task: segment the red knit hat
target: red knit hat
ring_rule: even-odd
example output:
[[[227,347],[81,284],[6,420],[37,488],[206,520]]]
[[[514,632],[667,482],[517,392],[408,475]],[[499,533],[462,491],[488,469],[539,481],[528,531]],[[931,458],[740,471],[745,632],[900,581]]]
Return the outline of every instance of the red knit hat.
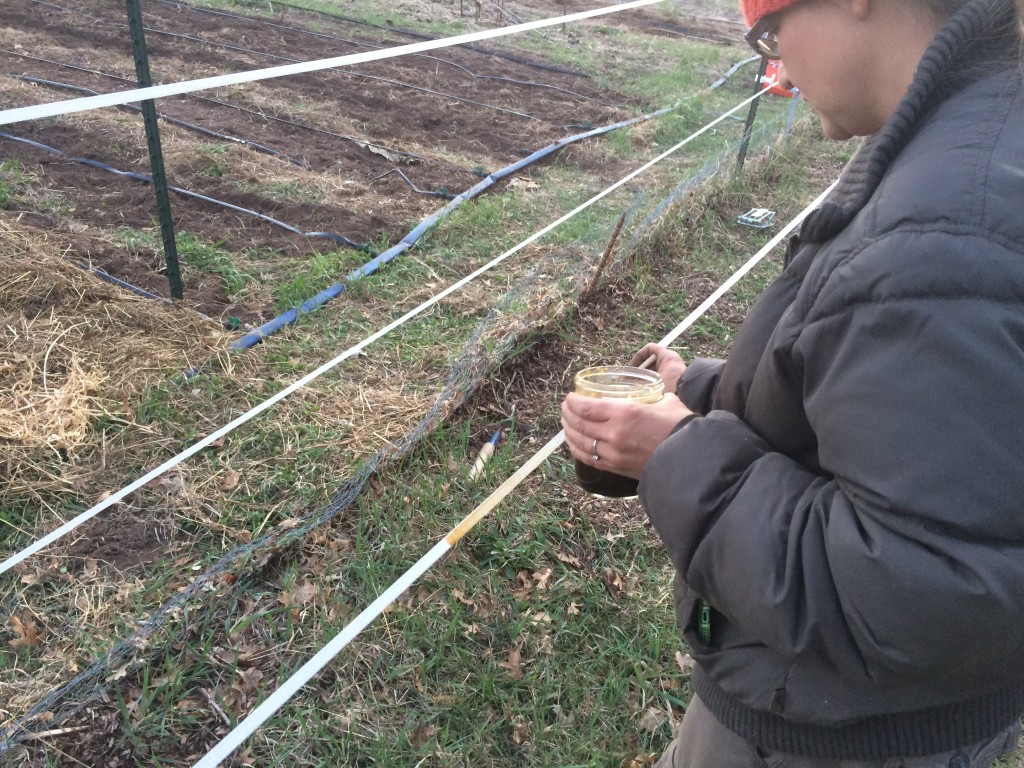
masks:
[[[780,10],[793,4],[799,0],[740,0],[741,8],[749,26],[753,26],[759,19],[769,14]]]

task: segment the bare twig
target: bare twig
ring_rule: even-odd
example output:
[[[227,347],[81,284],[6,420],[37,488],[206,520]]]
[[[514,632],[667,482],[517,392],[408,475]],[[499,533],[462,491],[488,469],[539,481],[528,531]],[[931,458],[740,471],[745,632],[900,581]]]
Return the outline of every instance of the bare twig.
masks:
[[[591,295],[598,285],[603,272],[610,260],[616,243],[624,223],[627,211],[624,211],[620,216],[616,224],[608,244],[602,257],[590,281],[586,287],[581,293],[579,299],[579,303],[582,304],[589,300]]]
[[[221,707],[219,706],[210,692],[204,688],[198,688],[199,691],[207,701],[212,710],[220,717],[229,728],[232,726],[231,720]]]

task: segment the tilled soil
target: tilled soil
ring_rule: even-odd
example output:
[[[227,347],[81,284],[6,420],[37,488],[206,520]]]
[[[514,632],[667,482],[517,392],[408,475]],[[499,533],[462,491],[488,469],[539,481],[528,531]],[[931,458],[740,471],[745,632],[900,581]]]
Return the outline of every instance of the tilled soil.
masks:
[[[304,233],[327,232],[357,243],[397,242],[415,222],[444,205],[443,195],[459,194],[483,176],[586,126],[612,123],[638,114],[625,95],[600,91],[587,77],[518,56],[497,56],[474,46],[384,60],[344,70],[331,70],[162,100],[157,109],[169,117],[274,151],[276,158],[250,148],[254,167],[240,177],[234,154],[220,165],[217,156],[230,141],[163,124],[162,131],[170,184],[269,217]],[[18,160],[44,190],[59,190],[72,204],[16,211],[68,241],[68,255],[158,295],[169,295],[160,253],[126,253],[110,233],[127,230],[155,231],[156,209],[148,183],[70,160],[75,157],[95,160],[122,171],[148,175],[150,168],[137,112],[107,110],[100,113],[4,126],[8,133],[59,150],[63,155],[0,136],[0,154]],[[410,41],[403,33],[371,38],[372,27],[291,9],[259,19],[161,0],[144,5],[152,75],[156,83],[341,55]],[[37,103],[135,87],[124,5],[114,0],[51,2],[8,0],[0,6],[0,68],[35,85],[31,93]],[[235,253],[262,247],[292,254],[300,272],[304,256],[338,247],[333,239],[296,234],[268,220],[171,192],[175,227]],[[231,297],[216,276],[186,270],[185,301],[210,316],[234,315],[246,322],[261,322],[276,314],[265,291],[243,298]],[[270,192],[260,185],[267,167],[294,181],[290,186],[345,190],[348,194],[325,194],[314,202]],[[24,85],[3,97],[3,107],[25,106]],[[629,23],[653,25],[639,16]]]

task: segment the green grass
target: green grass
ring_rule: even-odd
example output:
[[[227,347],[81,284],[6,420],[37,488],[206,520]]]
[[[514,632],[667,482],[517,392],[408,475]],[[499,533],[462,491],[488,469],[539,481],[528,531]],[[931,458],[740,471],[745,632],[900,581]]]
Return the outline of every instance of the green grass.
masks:
[[[20,199],[24,189],[30,178],[24,173],[21,163],[15,158],[6,158],[0,162],[0,209],[7,209],[13,207]]]
[[[735,216],[769,199],[782,221],[804,206],[814,186],[804,170],[818,150],[776,150],[767,169],[753,162],[748,180],[731,185],[727,168],[712,188],[666,211],[627,264],[621,260],[630,231],[620,241],[620,262],[605,275],[606,302],[572,312],[573,281],[590,273],[620,212],[633,205],[639,222],[666,193],[739,135],[725,127],[588,210],[476,283],[470,298],[454,296],[181,466],[181,493],[148,488],[129,501],[124,514],[169,526],[169,558],[128,572],[105,570],[93,581],[59,572],[18,593],[47,626],[47,653],[66,651],[76,670],[86,666],[228,550],[322,508],[364,458],[400,439],[437,396],[451,367],[486,311],[535,270],[554,297],[550,314],[525,322],[540,300],[527,290],[505,303],[492,328],[524,323],[503,367],[490,360],[479,395],[455,410],[399,463],[379,469],[353,507],[297,543],[258,554],[173,615],[170,633],[155,637],[122,678],[102,680],[106,696],[61,746],[77,756],[94,741],[129,765],[180,765],[199,754],[304,662],[558,430],[557,408],[571,371],[595,357],[618,360],[675,325],[708,282],[717,285],[767,237],[737,227]],[[688,675],[676,662],[682,647],[673,623],[668,560],[636,503],[590,500],[573,488],[571,461],[561,452],[550,459],[243,747],[253,764],[436,766],[611,766],[661,750],[671,737],[669,722],[645,719],[652,709],[678,717],[690,694]],[[96,449],[77,459],[100,475],[95,496],[173,455],[566,212],[697,127],[746,89],[738,87],[689,101],[656,123],[575,148],[529,171],[536,188],[509,186],[459,207],[417,247],[376,274],[349,285],[343,299],[307,316],[259,348],[209,364],[198,378],[163,380],[126,404],[130,420],[96,422]],[[626,49],[623,60],[607,60],[590,37],[568,46],[559,31],[529,38],[530,52],[585,69],[644,103],[665,107],[722,71],[736,52],[708,46],[681,53],[666,39],[643,44],[605,24],[596,34]],[[245,296],[259,279],[279,312],[308,298],[364,261],[364,254],[339,249],[297,258],[268,249],[235,254],[182,232],[178,249],[186,269],[217,275],[230,295]],[[685,351],[723,354],[741,314],[778,267],[768,263],[738,289],[724,312],[707,317],[679,345]],[[478,447],[515,406],[519,418],[478,481],[467,477]],[[55,493],[52,511],[4,505],[20,527],[81,511]],[[412,26],[416,20],[374,11],[367,0],[334,1],[315,8]],[[254,183],[262,192],[293,202],[305,200],[302,186]],[[125,231],[120,236],[129,249],[161,250],[155,234]],[[26,661],[0,642],[0,662],[16,682]],[[270,2],[211,2],[212,6],[270,12]],[[227,149],[215,145],[201,159],[213,176]],[[418,28],[450,35],[454,28],[420,23]],[[35,655],[32,672],[59,662]],[[36,743],[32,765],[51,760]],[[483,342],[492,351],[503,339],[495,335]]]
[[[677,665],[677,653],[685,653],[672,622],[669,563],[635,503],[589,502],[571,492],[571,463],[559,454],[475,530],[384,617],[373,625],[248,745],[252,759],[268,763],[287,753],[311,764],[464,765],[611,765],[661,749],[671,736],[667,720],[647,717],[651,711],[679,714],[690,693],[687,673]],[[482,482],[470,482],[464,473],[474,457],[473,436],[483,425],[465,418],[436,431],[403,462],[378,474],[373,488],[314,544],[295,550],[194,614],[200,620],[179,643],[134,674],[118,701],[124,739],[144,762],[172,749],[178,734],[201,727],[196,690],[204,690],[227,712],[248,708],[299,666],[322,641],[339,630],[519,465],[531,449],[523,434],[503,441]],[[649,235],[629,277],[645,317],[677,318],[689,298],[686,288],[665,286],[672,253],[686,253],[689,267],[720,281],[762,236],[735,227],[733,212],[764,190],[756,179],[745,186],[723,183],[700,205],[679,208]],[[235,519],[233,525],[265,530],[265,510],[278,509],[275,520],[324,502],[323,460],[346,434],[299,430],[302,418],[285,433],[267,427],[237,439],[220,459],[231,465],[247,457],[276,457],[274,470],[249,489],[249,520]],[[397,354],[420,360],[460,318],[439,313],[416,334],[401,337]],[[735,323],[713,314],[692,331],[693,339],[724,352]],[[275,648],[249,690],[236,684],[254,668],[237,662],[251,648]],[[603,354],[622,357],[634,343],[631,333],[610,332]],[[470,228],[500,223],[491,201],[460,222]],[[429,278],[412,261],[392,279],[407,286]],[[555,430],[555,393],[538,427],[543,435]],[[148,419],[175,418],[166,413],[163,394],[149,407]],[[371,295],[387,295],[383,276]],[[752,288],[739,302],[751,302],[758,291]],[[286,497],[299,507],[279,507]],[[796,163],[786,174],[800,175]]]
[[[237,266],[238,257],[218,244],[205,242],[195,235],[178,230],[175,234],[176,249],[180,266],[218,275],[228,296],[234,296],[244,291],[253,281],[252,275]],[[163,252],[162,242],[156,233],[122,229],[119,233],[120,240],[127,249],[134,251],[145,249]]]
[[[332,251],[313,254],[305,263],[306,271],[281,282],[274,291],[275,308],[282,312],[303,302],[327,287],[339,281],[365,261],[365,254],[339,249]]]

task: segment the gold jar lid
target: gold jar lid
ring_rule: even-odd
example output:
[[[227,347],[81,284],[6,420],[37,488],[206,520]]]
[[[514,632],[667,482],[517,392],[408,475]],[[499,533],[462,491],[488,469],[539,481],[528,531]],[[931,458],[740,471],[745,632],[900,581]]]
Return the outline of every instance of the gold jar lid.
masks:
[[[630,366],[596,366],[581,370],[575,377],[575,390],[577,394],[591,397],[625,399],[647,403],[656,402],[662,397],[664,390],[664,382],[657,372]]]

